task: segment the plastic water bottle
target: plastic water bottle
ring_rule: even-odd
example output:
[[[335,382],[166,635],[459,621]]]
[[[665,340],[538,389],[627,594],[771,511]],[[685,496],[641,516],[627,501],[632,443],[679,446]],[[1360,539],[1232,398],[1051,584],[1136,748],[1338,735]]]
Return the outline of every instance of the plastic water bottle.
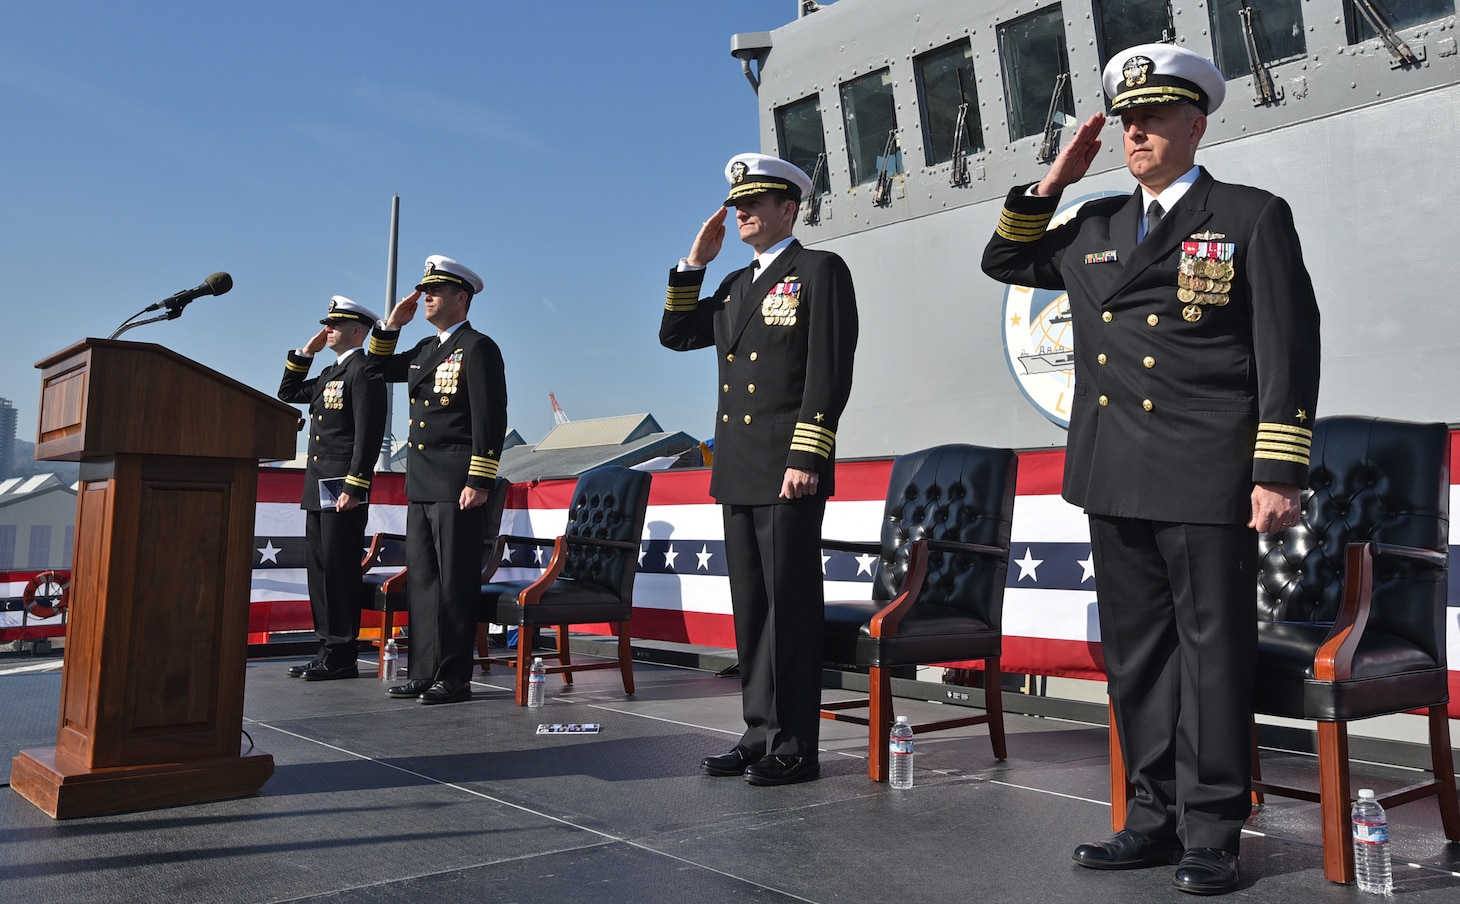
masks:
[[[540,708],[544,705],[546,676],[546,671],[541,657],[535,657],[529,669],[527,704],[529,708]]]
[[[1393,890],[1391,857],[1388,847],[1387,816],[1371,789],[1361,789],[1351,811],[1353,835],[1356,882],[1360,891],[1390,896]]]
[[[383,668],[381,672],[381,679],[385,681],[391,681],[399,677],[399,647],[393,637],[386,641],[383,651]]]
[[[890,735],[889,750],[890,765],[889,770],[889,780],[891,788],[901,790],[911,789],[913,785],[914,748],[913,731],[906,716],[897,716]]]

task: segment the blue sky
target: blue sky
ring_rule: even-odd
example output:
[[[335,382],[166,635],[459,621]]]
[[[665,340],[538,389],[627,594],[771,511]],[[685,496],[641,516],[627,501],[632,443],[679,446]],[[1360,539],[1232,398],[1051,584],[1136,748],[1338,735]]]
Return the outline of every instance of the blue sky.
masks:
[[[574,420],[651,411],[665,428],[710,436],[715,398],[712,353],[673,354],[656,343],[667,270],[688,248],[697,227],[724,197],[723,165],[736,152],[759,149],[756,98],[728,50],[732,33],[776,29],[796,17],[796,0],[507,3],[257,0],[247,3],[149,2],[129,4],[52,1],[8,6],[0,39],[0,96],[10,128],[0,153],[0,285],[6,313],[0,339],[0,393],[19,409],[18,436],[33,441],[40,379],[33,362],[86,336],[106,337],[131,314],[222,269],[236,280],[231,294],[195,301],[181,318],[134,329],[125,338],[162,344],[272,396],[288,350],[309,339],[332,294],[342,294],[384,313],[391,197],[401,194],[399,296],[410,290],[428,253],[444,253],[473,267],[487,282],[470,319],[501,344],[507,364],[510,424],[532,443],[551,427],[550,390]],[[729,245],[709,276],[714,280],[750,253]],[[414,342],[430,329],[419,314],[402,338]]]

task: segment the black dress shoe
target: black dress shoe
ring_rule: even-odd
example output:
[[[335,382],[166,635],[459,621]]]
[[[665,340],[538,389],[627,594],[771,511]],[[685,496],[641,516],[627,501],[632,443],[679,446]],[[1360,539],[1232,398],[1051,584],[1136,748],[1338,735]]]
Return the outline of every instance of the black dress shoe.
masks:
[[[424,705],[433,705],[467,701],[471,699],[472,694],[470,681],[456,679],[441,679],[433,684],[420,695],[419,702]]]
[[[421,694],[431,687],[433,683],[430,679],[412,679],[403,684],[389,687],[387,691],[388,695],[395,698],[419,698]]]
[[[324,665],[316,665],[304,670],[301,676],[305,681],[314,681],[359,678],[358,665],[352,664],[338,668],[331,668]]]
[[[287,673],[289,677],[302,677],[307,670],[320,666],[322,664],[317,660],[312,660],[306,663],[298,664],[289,667]]]
[[[1194,848],[1186,851],[1182,857],[1173,878],[1173,886],[1183,892],[1200,895],[1217,895],[1229,893],[1238,887],[1240,875],[1238,855],[1214,848]]]
[[[1171,865],[1181,853],[1181,844],[1175,839],[1156,839],[1132,829],[1126,829],[1103,841],[1083,844],[1077,847],[1073,855],[1073,861],[1087,868],[1114,870],[1135,869],[1160,865]]]
[[[770,755],[762,758],[746,769],[744,779],[752,785],[765,786],[775,786],[807,781],[817,778],[819,774],[819,760],[813,756]]]
[[[761,754],[756,754],[738,745],[725,755],[707,757],[700,763],[705,772],[712,776],[738,776],[743,775],[749,766],[761,759]]]

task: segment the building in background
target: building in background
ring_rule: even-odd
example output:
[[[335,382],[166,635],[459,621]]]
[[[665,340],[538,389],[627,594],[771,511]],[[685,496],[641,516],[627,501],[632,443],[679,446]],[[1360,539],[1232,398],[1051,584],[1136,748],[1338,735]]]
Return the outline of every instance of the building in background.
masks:
[[[10,478],[0,481],[0,571],[23,570],[70,569],[72,561],[77,490],[51,473],[22,478]]]
[[[11,401],[7,399],[0,398],[0,479],[11,477],[14,473],[16,451],[15,446],[17,413]]]

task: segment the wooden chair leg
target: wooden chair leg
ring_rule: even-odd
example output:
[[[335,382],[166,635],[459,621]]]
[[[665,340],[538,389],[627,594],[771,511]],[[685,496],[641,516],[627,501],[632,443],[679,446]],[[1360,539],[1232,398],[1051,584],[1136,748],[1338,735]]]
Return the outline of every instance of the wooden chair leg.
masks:
[[[482,674],[490,674],[490,664],[486,659],[490,654],[490,639],[487,625],[483,623],[477,623],[476,648],[478,656],[483,659],[480,663]]]
[[[887,782],[889,775],[889,749],[891,723],[893,718],[892,709],[890,676],[885,668],[869,667],[869,700],[868,727],[869,741],[868,774],[870,781]]]
[[[989,733],[994,755],[997,760],[1007,760],[1007,751],[1002,702],[1002,680],[999,657],[990,657],[984,661],[984,686],[985,708],[988,716]]]
[[[616,624],[618,639],[618,655],[624,690],[627,695],[633,695],[635,691],[634,678],[632,666],[633,657],[629,627],[629,622],[623,621]]]
[[[1457,799],[1447,707],[1442,704],[1429,707],[1429,732],[1433,773],[1438,785],[1437,798],[1446,837],[1453,842],[1460,842],[1460,808],[1457,804]]]
[[[566,669],[562,674],[565,685],[571,685],[573,681],[571,666],[571,650],[569,644],[568,625],[557,625],[557,651],[559,664]]]
[[[528,673],[532,659],[532,652],[534,648],[537,631],[535,627],[520,625],[518,629],[518,647],[515,659],[515,694],[517,706],[526,706],[529,677]]]
[[[1113,831],[1118,833],[1123,830],[1131,796],[1131,788],[1128,782],[1119,737],[1113,703],[1108,703],[1110,791],[1111,799],[1111,826]]]
[[[1350,794],[1347,731],[1345,723],[1320,721],[1317,725],[1318,733],[1318,758],[1324,873],[1326,878],[1336,883],[1351,883],[1354,879],[1354,861],[1351,836],[1350,813],[1351,798]]]

